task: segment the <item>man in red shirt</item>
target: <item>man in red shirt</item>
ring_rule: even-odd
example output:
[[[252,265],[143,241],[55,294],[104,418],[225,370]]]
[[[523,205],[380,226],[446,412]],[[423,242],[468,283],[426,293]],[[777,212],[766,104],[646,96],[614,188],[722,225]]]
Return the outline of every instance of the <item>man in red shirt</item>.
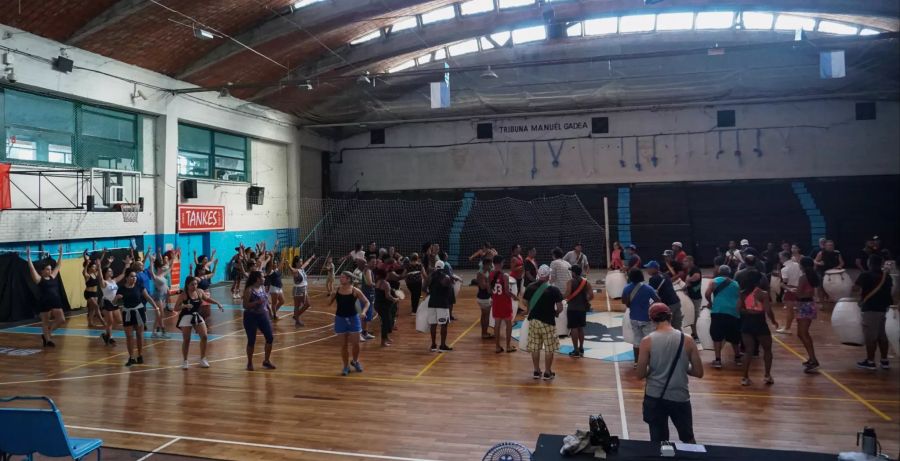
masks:
[[[517,293],[522,293],[524,274],[524,261],[521,255],[521,245],[516,244],[512,247],[510,261],[510,274],[516,281],[517,289]]]
[[[674,253],[674,260],[680,264],[683,264],[685,256],[687,258],[687,253],[683,250],[683,246],[681,242],[672,242],[672,250]]]

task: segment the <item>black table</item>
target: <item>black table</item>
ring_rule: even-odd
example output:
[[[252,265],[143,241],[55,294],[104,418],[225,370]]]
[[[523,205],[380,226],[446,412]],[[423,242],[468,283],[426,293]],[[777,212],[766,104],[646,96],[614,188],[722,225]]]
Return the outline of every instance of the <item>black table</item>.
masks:
[[[654,461],[665,460],[746,461],[832,461],[837,460],[837,455],[806,452],[756,449],[748,448],[705,445],[707,453],[677,452],[674,458],[664,458],[660,456],[660,444],[647,441],[620,440],[620,446],[617,453],[608,455],[607,459],[615,461],[620,460],[636,461],[641,460],[650,460]],[[564,435],[541,434],[538,439],[533,457],[533,461],[596,461],[592,453],[581,453],[575,456],[567,457],[560,455],[559,451],[562,446]]]

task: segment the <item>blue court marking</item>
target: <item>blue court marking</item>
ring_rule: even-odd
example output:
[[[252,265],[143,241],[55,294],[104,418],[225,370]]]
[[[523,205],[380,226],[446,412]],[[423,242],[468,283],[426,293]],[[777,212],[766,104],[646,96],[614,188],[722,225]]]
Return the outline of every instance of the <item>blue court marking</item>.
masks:
[[[54,336],[67,336],[94,337],[99,338],[102,330],[61,328],[53,331]],[[42,335],[42,329],[39,327],[19,326],[0,330],[3,333],[29,334],[38,335]],[[174,341],[182,341],[182,334],[179,332],[169,332],[169,338],[151,338],[151,332],[144,332],[144,338],[147,339]],[[125,339],[125,335],[123,331],[113,330],[111,335],[115,339]],[[222,335],[208,334],[208,340],[213,341],[225,337]],[[192,338],[192,342],[200,342],[200,337],[193,333]]]

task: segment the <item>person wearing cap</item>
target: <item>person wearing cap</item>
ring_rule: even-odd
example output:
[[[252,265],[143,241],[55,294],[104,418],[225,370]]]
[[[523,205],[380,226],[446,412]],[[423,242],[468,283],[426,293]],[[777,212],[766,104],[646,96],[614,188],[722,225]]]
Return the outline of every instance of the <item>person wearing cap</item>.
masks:
[[[683,271],[683,263],[676,260],[674,251],[670,250],[665,250],[663,253],[663,259],[665,267],[664,271],[667,277],[669,277],[674,284],[679,281],[684,282],[685,274]]]
[[[626,265],[625,270],[628,271],[635,268],[641,268],[642,260],[637,251],[638,251],[637,246],[633,244],[629,244],[625,250],[625,260]]]
[[[868,260],[869,256],[877,253],[876,240],[879,236],[875,236],[870,239],[866,241],[864,246],[857,256],[855,260],[855,264],[856,268],[863,272],[867,271]]]
[[[693,428],[688,376],[699,378],[704,376],[703,367],[695,341],[671,325],[672,312],[664,303],[655,303],[649,309],[648,316],[654,327],[654,331],[641,340],[637,366],[638,379],[646,379],[645,392],[643,404],[643,419],[648,425],[651,442],[670,441],[668,423],[670,419],[675,427],[680,441],[686,443],[695,443]]]
[[[735,241],[731,240],[728,244],[728,248],[725,253],[725,258],[724,265],[728,265],[732,273],[736,271],[740,263],[743,262],[743,256]]]
[[[636,368],[639,354],[639,345],[642,339],[654,330],[648,315],[649,307],[652,303],[660,300],[658,295],[654,289],[645,283],[644,274],[640,269],[634,268],[628,271],[628,283],[623,290],[622,300],[629,309],[629,315],[627,322],[623,322],[623,328],[631,327],[633,334],[633,341],[634,365]]]
[[[672,243],[672,251],[674,254],[674,260],[679,263],[683,263],[684,259],[687,257],[687,253],[683,249],[683,244],[677,241]]]
[[[529,351],[531,351],[533,364],[533,379],[551,380],[555,378],[555,374],[552,370],[554,354],[559,350],[559,339],[556,332],[556,318],[563,310],[562,302],[564,298],[563,293],[557,288],[549,283],[551,275],[551,268],[546,265],[541,265],[538,270],[538,280],[527,287],[521,301],[527,310],[527,317],[529,324],[527,342]],[[540,353],[543,348],[545,352],[545,365],[543,373],[540,368]]]
[[[578,265],[582,268],[582,272],[586,278],[589,273],[589,265],[587,257],[583,252],[583,247],[581,243],[576,243],[571,251],[567,252],[563,258],[567,262],[572,266]]]
[[[586,316],[587,312],[590,308],[590,302],[594,296],[592,286],[583,275],[581,266],[577,265],[573,265],[570,269],[573,278],[568,282],[565,294],[565,298],[567,302],[566,314],[567,316],[567,325],[570,330],[570,334],[573,344],[573,350],[568,355],[572,357],[584,357],[584,328],[586,325]]]
[[[699,338],[697,333],[696,324],[696,320],[699,315],[702,303],[702,272],[696,264],[693,256],[687,256],[684,260],[683,274],[685,274],[686,290],[686,295],[690,298],[693,305],[694,313],[694,323],[686,326],[691,326],[692,337],[696,340]],[[697,346],[702,349],[702,344]]]
[[[739,343],[741,338],[738,305],[740,291],[738,283],[731,279],[731,270],[729,266],[723,265],[718,268],[717,275],[709,285],[705,293],[705,297],[711,307],[711,316],[710,335],[714,342],[715,359],[712,363],[712,368],[722,368],[721,354],[723,346],[723,342],[727,341],[731,344],[734,354],[734,358],[736,366],[742,366]]]
[[[672,312],[671,322],[673,327],[680,330],[682,327],[683,315],[680,300],[675,292],[672,280],[668,274],[662,274],[660,271],[660,265],[655,261],[650,261],[644,266],[649,276],[649,285],[655,290],[661,301],[667,305]]]
[[[814,260],[815,260],[818,255],[825,247],[825,242],[828,240],[824,237],[820,237],[818,240],[818,246],[812,248],[808,256]]]
[[[429,298],[427,320],[430,326],[431,344],[430,352],[448,352],[453,350],[446,343],[448,326],[450,319],[450,305],[453,288],[453,278],[446,272],[444,262],[438,259],[434,265],[434,270],[429,274],[427,286]],[[438,347],[436,340],[437,325],[440,325],[441,343]]]

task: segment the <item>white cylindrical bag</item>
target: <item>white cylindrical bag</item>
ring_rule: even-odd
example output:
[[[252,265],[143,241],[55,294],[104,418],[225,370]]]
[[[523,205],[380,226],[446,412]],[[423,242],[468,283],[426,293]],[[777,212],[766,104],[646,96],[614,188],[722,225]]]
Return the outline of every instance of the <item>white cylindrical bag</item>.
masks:
[[[843,269],[834,269],[826,271],[822,285],[826,293],[833,299],[841,300],[850,296],[852,292],[853,285],[853,281],[847,272]]]
[[[864,344],[864,336],[862,326],[862,317],[861,310],[858,304],[858,300],[850,298],[842,298],[836,304],[831,317],[832,326],[841,343],[847,345],[860,346]]]
[[[885,328],[887,337],[890,344],[890,349],[895,356],[900,354],[900,312],[897,307],[890,307],[886,315],[886,323]]]
[[[563,309],[561,313],[557,316],[555,320],[556,324],[556,331],[558,336],[568,336],[569,334],[568,324],[567,317],[567,302],[562,300]]]
[[[429,296],[427,296],[421,301],[417,310],[416,321],[416,330],[422,333],[430,333],[430,326],[427,321],[428,307]]]
[[[704,349],[710,350],[714,348],[714,343],[710,333],[711,323],[711,311],[707,308],[701,308],[701,309],[696,322],[696,332]]]
[[[701,307],[710,307],[709,303],[706,299],[705,294],[710,284],[712,283],[713,279],[705,277],[701,279],[701,296],[702,298],[701,303]]]
[[[782,282],[781,278],[771,274],[770,279],[770,289],[769,291],[770,295],[770,299],[773,303],[777,301],[777,297],[781,294],[782,286],[781,282]]]
[[[682,290],[678,290],[676,293],[680,301],[682,314],[683,314],[682,327],[694,324],[695,320],[694,304],[690,297]]]
[[[528,346],[528,333],[529,321],[526,319],[524,319],[521,326],[519,330],[519,335],[518,339],[519,345],[519,350],[528,351],[527,344]]]
[[[622,297],[623,290],[626,285],[626,276],[624,272],[616,270],[611,270],[607,272],[605,279],[605,285],[608,296],[612,299],[618,299]]]
[[[631,325],[630,312],[630,308],[626,308],[622,322],[622,332],[623,340],[628,343],[634,345],[634,336],[633,331]]]

